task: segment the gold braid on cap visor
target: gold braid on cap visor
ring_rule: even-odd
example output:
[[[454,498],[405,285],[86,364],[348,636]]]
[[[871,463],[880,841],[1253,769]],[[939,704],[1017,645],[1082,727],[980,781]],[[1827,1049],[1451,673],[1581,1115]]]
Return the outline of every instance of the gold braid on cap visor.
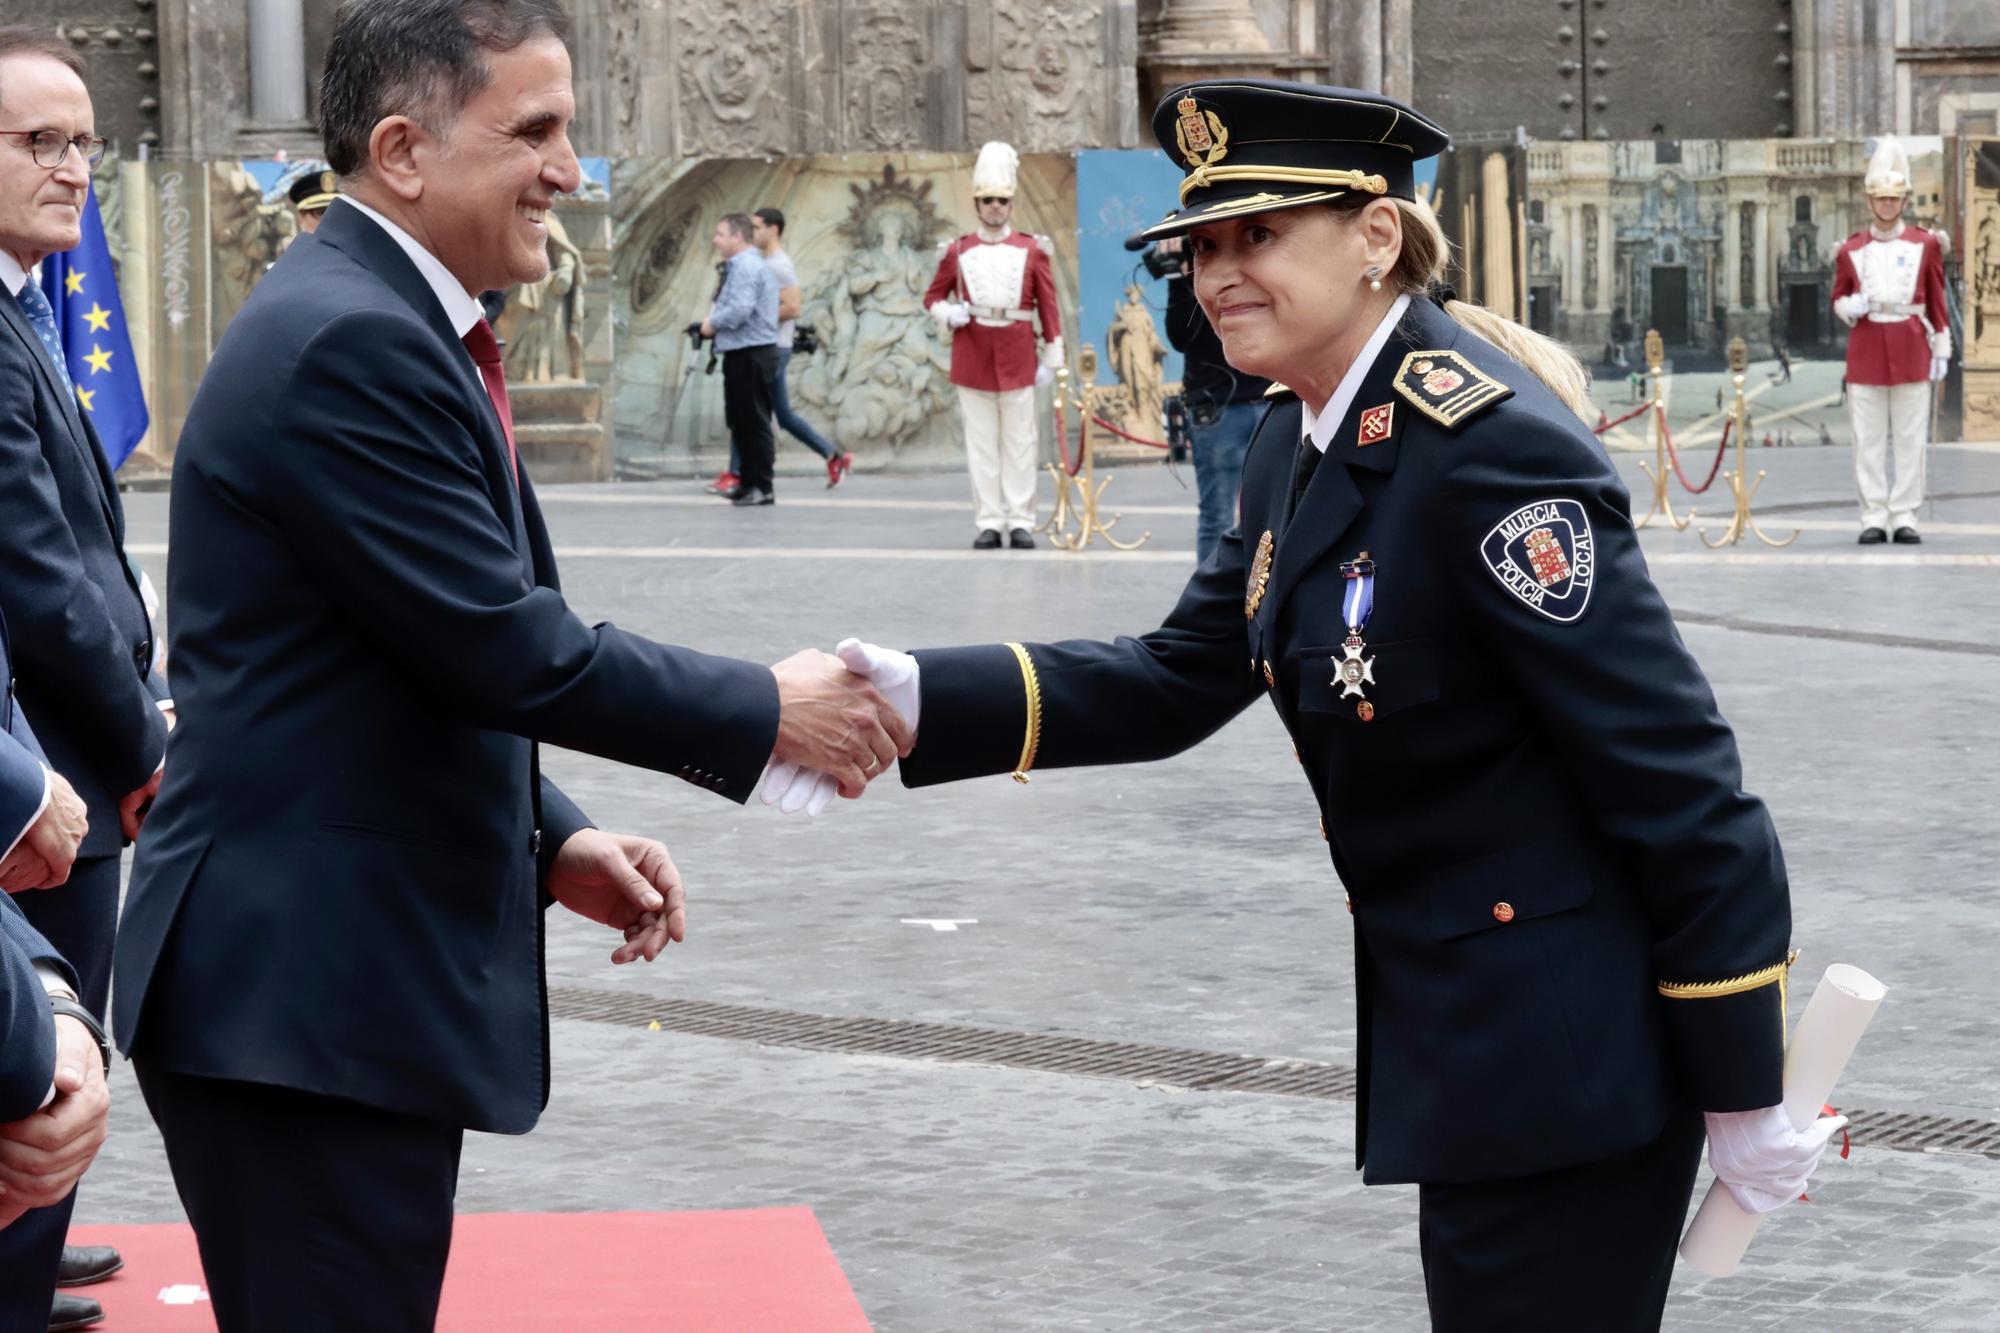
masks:
[[[1252,165],[1220,166],[1202,165],[1194,168],[1185,178],[1180,188],[1180,199],[1184,206],[1191,191],[1227,181],[1242,180],[1363,190],[1376,196],[1388,193],[1388,183],[1382,175],[1347,169],[1281,168]]]

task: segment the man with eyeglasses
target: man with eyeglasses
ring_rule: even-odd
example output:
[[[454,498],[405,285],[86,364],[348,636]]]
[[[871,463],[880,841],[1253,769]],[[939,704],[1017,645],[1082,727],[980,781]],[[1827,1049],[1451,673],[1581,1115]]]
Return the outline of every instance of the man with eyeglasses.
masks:
[[[1020,234],[1010,229],[1019,158],[1012,146],[996,142],[983,145],[975,162],[972,184],[981,227],[948,243],[923,301],[926,310],[952,335],[951,382],[957,387],[976,512],[974,549],[998,549],[1004,541],[1013,548],[1034,548],[1038,440],[1034,390],[1050,381],[1064,358],[1048,238]],[[1039,317],[1042,340],[1038,363],[1035,323]]]
[[[152,671],[152,632],[135,576],[125,558],[123,509],[87,407],[69,379],[53,314],[34,272],[45,256],[78,246],[93,168],[103,157],[80,55],[54,32],[22,26],[0,26],[0,526],[0,606],[10,631],[18,703],[32,720],[51,767],[69,780],[87,808],[89,826],[66,884],[14,897],[36,928],[77,970],[81,1005],[104,1021],[118,906],[121,848],[135,836],[160,782],[171,712],[164,685]],[[0,1234],[0,1327],[28,1328],[14,1311],[36,1299],[47,1312],[51,1290],[27,1291],[30,1273],[48,1274],[73,1208],[72,1198],[29,1214]],[[71,1251],[61,1255],[64,1282],[100,1279],[118,1264],[115,1252]],[[72,1309],[51,1326],[82,1327],[90,1311]]]

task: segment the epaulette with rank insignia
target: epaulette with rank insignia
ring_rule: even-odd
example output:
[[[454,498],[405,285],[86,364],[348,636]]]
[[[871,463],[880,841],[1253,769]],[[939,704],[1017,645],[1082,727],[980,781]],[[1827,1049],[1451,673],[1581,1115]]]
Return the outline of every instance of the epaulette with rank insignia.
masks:
[[[1295,392],[1282,383],[1274,382],[1268,386],[1263,395],[1266,399],[1280,399],[1288,396],[1296,397]]]
[[[1393,382],[1396,392],[1421,412],[1448,429],[1454,429],[1479,412],[1513,395],[1513,390],[1475,367],[1460,354],[1448,350],[1414,351],[1405,357]]]

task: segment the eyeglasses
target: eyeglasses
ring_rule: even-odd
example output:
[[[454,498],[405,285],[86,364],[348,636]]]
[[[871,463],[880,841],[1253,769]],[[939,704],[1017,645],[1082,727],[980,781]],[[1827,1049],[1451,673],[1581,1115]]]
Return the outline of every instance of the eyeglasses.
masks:
[[[71,147],[75,148],[89,169],[94,170],[101,164],[108,143],[104,138],[88,134],[67,138],[54,128],[30,131],[0,131],[0,136],[26,140],[36,164],[52,172],[62,166]]]
[[[981,196],[976,199],[976,203],[981,206],[992,204],[1011,204],[1011,199],[1007,197],[995,196]]]

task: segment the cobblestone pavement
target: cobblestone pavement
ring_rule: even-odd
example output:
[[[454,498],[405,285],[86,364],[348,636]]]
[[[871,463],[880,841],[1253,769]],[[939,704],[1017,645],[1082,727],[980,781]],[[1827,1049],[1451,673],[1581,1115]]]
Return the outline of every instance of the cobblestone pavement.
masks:
[[[1177,1090],[1039,1073],[755,1047],[741,1042],[562,1020],[555,1026],[556,1097],[533,1136],[471,1140],[460,1195],[463,1210],[664,1209],[806,1204],[816,1211],[864,1306],[881,1330],[1417,1330],[1426,1326],[1410,1189],[1362,1189],[1351,1167],[1352,1107],[1313,1099]],[[1254,709],[1196,751],[1148,768],[1064,772],[915,792],[886,786],[814,823],[728,805],[670,780],[563,753],[547,767],[601,824],[666,838],[691,888],[694,937],[651,968],[609,968],[610,938],[573,919],[551,920],[551,984],[1343,1062],[1355,1058],[1349,928],[1286,737],[1268,709]],[[2000,1004],[2000,886],[1991,798],[2000,776],[1992,685],[2000,649],[2000,452],[1939,449],[1923,548],[1858,549],[1846,449],[1753,451],[1773,531],[1805,530],[1792,548],[1707,551],[1691,532],[1647,531],[1648,558],[1742,740],[1748,784],[1771,802],[1793,876],[1801,996],[1827,961],[1854,961],[1882,976],[1892,993],[1836,1099],[1858,1106],[2000,1120],[1992,1015]],[[1154,540],[1135,554],[973,553],[963,477],[857,477],[836,493],[783,479],[776,508],[738,514],[683,483],[553,489],[544,495],[570,601],[583,614],[705,649],[767,661],[853,632],[896,646],[1145,630],[1167,609],[1192,563],[1193,500],[1164,469],[1123,470],[1105,499]],[[1678,1279],[1667,1328],[1994,1329],[2000,1294],[2000,1160],[1862,1148],[1824,1169],[1813,1198],[1769,1221],[1738,1276]],[[86,1222],[179,1217],[156,1140],[127,1072],[120,1070],[114,1132],[78,1207]],[[130,496],[133,544],[157,576],[165,558],[163,498]],[[1698,502],[1703,524],[1726,507],[1718,489]],[[1626,460],[1640,508],[1650,491]]]

